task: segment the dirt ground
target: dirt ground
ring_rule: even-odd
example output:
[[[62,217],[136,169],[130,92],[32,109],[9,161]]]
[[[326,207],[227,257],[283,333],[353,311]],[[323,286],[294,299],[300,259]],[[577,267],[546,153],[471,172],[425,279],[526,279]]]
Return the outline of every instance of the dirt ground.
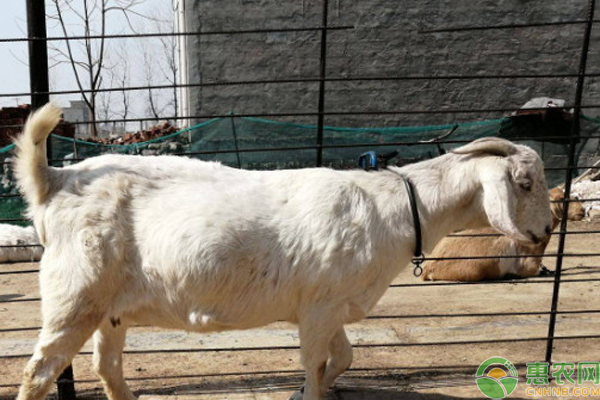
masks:
[[[355,348],[353,367],[339,379],[327,399],[423,399],[432,400],[474,398],[484,398],[475,385],[474,374],[480,363],[492,356],[502,356],[518,366],[520,381],[516,391],[509,398],[552,398],[552,396],[526,396],[526,362],[544,361],[547,342],[539,339],[548,335],[548,315],[509,316],[444,317],[439,314],[549,311],[551,303],[553,277],[538,277],[506,284],[442,285],[421,282],[414,277],[409,267],[396,278],[395,284],[418,284],[414,287],[390,287],[372,314],[372,318],[348,327],[349,337]],[[154,398],[190,400],[211,399],[286,399],[303,381],[299,358],[297,333],[292,325],[280,323],[256,330],[205,335],[138,327],[130,329],[125,356],[125,375],[134,391],[146,399]],[[22,370],[34,346],[37,330],[9,331],[14,328],[40,327],[37,273],[3,274],[10,271],[20,272],[36,269],[37,264],[0,264],[0,400],[16,396]],[[599,310],[600,262],[599,257],[566,257],[564,263],[563,282],[560,289],[559,311]],[[555,340],[553,360],[569,362],[600,361],[600,338]],[[600,313],[574,313],[558,315],[556,329],[557,337],[596,335],[600,333]],[[73,362],[79,399],[103,397],[99,382],[92,369],[89,342]],[[599,252],[597,233],[567,236],[566,251],[571,254]],[[600,222],[569,222],[569,231],[600,230]],[[462,344],[456,342],[493,340],[504,340],[498,343]],[[556,252],[556,235],[547,250],[547,254]],[[554,258],[546,257],[544,264],[554,270]],[[436,316],[421,318],[409,317],[424,314]],[[268,346],[283,347],[279,349],[260,349]],[[532,339],[525,342],[513,341],[524,338]],[[572,394],[563,398],[581,398]],[[581,278],[598,281],[580,282]],[[439,346],[438,342],[455,342]]]

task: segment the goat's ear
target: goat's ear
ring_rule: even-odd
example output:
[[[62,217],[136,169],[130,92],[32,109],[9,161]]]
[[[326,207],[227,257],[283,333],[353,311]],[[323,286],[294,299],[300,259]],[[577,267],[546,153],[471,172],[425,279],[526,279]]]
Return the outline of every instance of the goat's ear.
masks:
[[[483,201],[483,206],[491,226],[502,233],[516,237],[520,237],[525,241],[530,240],[521,234],[515,223],[516,219],[516,208],[517,200],[514,192],[512,183],[507,175],[488,173],[482,173]]]
[[[558,188],[554,188],[549,191],[549,195],[550,199],[556,201],[563,200],[564,197],[564,193],[562,189]]]
[[[486,154],[497,155],[505,157],[515,154],[517,152],[517,148],[514,144],[507,140],[495,137],[487,137],[485,138],[478,139],[464,146],[452,150],[451,153],[462,154]]]
[[[549,196],[551,201],[550,205],[552,218],[553,222],[553,231],[558,222],[562,219],[563,209],[563,203],[558,201],[562,201],[564,198],[564,193],[562,189],[558,188],[554,188],[549,191]]]
[[[553,230],[555,227],[556,223],[562,219],[563,210],[562,203],[551,203],[550,206],[553,223]]]

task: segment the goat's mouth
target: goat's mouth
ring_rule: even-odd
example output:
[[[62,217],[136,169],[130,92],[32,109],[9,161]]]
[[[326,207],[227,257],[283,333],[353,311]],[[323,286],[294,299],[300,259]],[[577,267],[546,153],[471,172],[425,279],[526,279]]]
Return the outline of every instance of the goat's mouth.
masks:
[[[529,238],[533,244],[537,244],[541,243],[541,239],[536,236],[531,230],[528,230],[527,233]]]

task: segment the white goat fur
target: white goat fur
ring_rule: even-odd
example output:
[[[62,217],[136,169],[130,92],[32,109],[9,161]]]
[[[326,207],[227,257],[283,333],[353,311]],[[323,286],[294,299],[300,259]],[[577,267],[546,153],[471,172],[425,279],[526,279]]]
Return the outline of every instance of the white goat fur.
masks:
[[[39,245],[39,241],[34,226],[23,227],[9,224],[0,224],[0,247],[0,259],[0,263],[10,262],[39,261],[43,252],[43,248]]]
[[[398,272],[409,264],[415,243],[412,217],[401,173],[415,185],[426,250],[432,249],[442,237],[460,228],[491,225],[503,232],[524,241],[545,237],[551,218],[542,162],[533,150],[496,138],[481,139],[431,161],[376,172],[311,169],[262,172],[233,169],[221,165],[178,157],[100,156],[60,169],[47,166],[44,140],[59,120],[60,110],[51,103],[32,116],[17,143],[16,175],[45,250],[40,267],[43,326],[33,357],[27,365],[19,395],[20,400],[42,399],[55,378],[95,331],[94,365],[111,400],[135,398],[123,380],[121,357],[127,325],[137,323],[202,332],[259,327],[281,319],[299,324],[302,361],[307,373],[303,400],[320,400],[335,378],[351,364],[352,351],[342,325],[363,319],[374,306]]]

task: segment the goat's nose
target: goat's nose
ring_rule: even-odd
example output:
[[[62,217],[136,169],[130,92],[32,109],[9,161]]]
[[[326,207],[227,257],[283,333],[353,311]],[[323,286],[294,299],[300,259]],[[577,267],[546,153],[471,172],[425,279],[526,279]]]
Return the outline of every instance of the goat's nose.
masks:
[[[547,225],[545,229],[545,231],[546,235],[550,235],[552,232],[552,230],[550,226],[551,225]]]

